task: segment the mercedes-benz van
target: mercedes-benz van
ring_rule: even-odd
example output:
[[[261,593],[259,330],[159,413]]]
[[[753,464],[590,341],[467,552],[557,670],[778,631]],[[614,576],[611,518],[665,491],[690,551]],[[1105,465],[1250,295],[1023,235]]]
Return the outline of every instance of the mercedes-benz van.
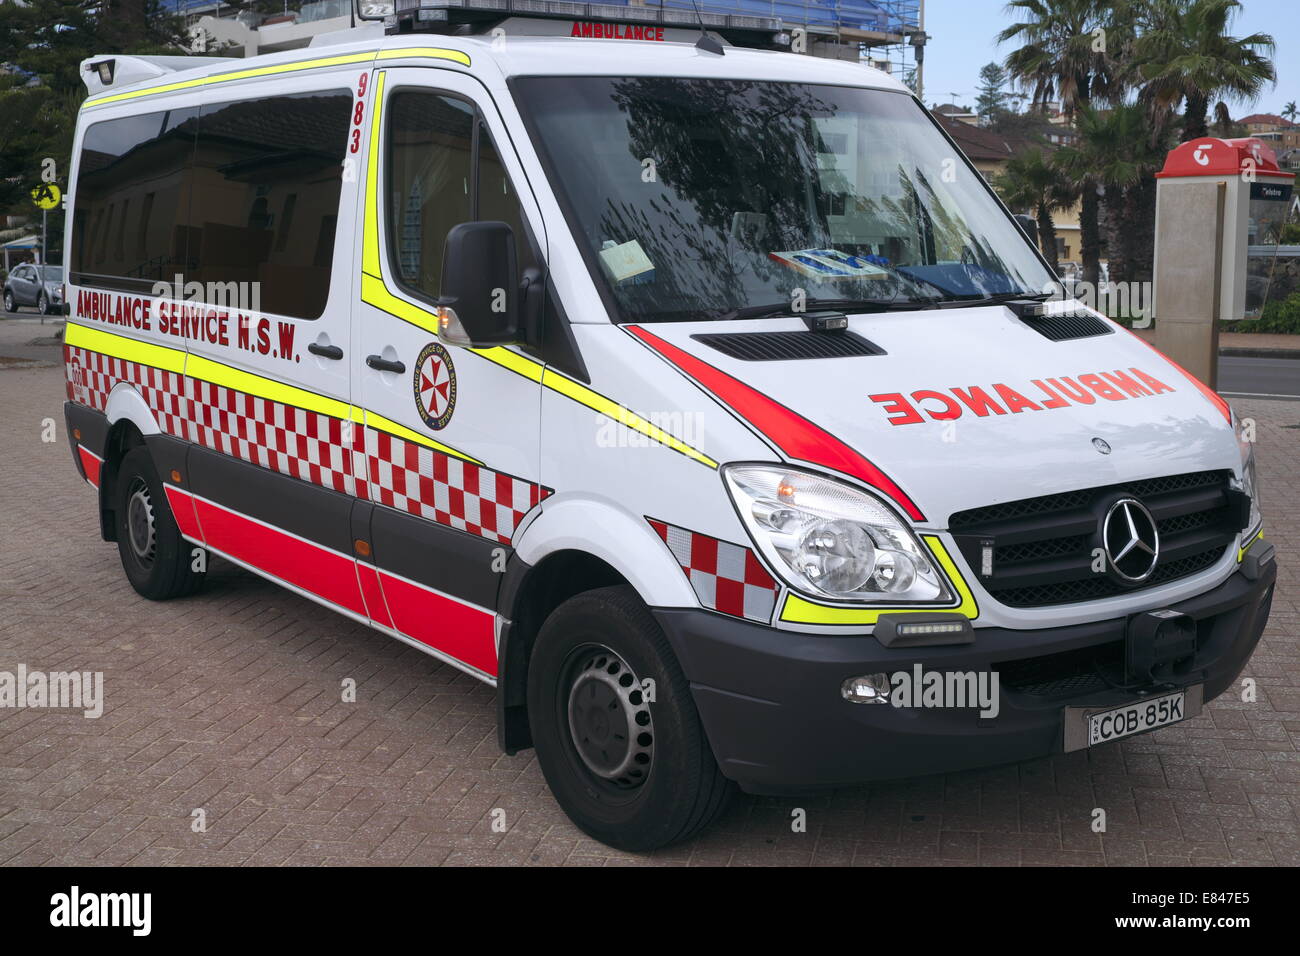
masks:
[[[139,594],[162,600],[194,592],[212,555],[232,561],[496,687],[502,749],[533,749],[557,801],[583,831],[614,846],[642,850],[685,838],[716,819],[734,788],[768,795],[1016,761],[1088,747],[1192,717],[1235,681],[1265,627],[1276,571],[1261,526],[1253,455],[1225,401],[1121,326],[1050,291],[1056,277],[981,176],[903,84],[864,66],[774,50],[772,24],[711,19],[707,36],[668,9],[484,0],[473,16],[451,3],[408,5],[393,31],[367,27],[330,45],[242,60],[99,57],[84,64],[90,93],[76,127],[67,246],[66,413],[78,469],[97,491],[100,528]]]

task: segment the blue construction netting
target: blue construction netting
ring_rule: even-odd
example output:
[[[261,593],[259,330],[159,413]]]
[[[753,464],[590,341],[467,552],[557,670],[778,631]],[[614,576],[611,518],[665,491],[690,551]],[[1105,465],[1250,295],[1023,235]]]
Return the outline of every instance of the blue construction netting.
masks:
[[[780,18],[785,23],[834,28],[852,28],[898,35],[919,26],[921,0],[698,0],[701,12],[760,15]],[[190,13],[218,7],[215,0],[163,0],[165,8],[177,13]],[[690,0],[663,0],[664,6],[682,9],[694,9]],[[295,12],[305,5],[301,0],[289,0],[287,8]],[[627,5],[627,0],[600,0],[607,3]],[[227,6],[223,14],[233,9]]]
[[[805,24],[811,26],[858,29],[898,35],[919,27],[921,0],[699,0],[699,10],[713,13],[744,14],[777,17],[787,24]],[[687,9],[694,9],[690,0],[664,0],[663,6]],[[627,0],[612,0],[624,4]]]

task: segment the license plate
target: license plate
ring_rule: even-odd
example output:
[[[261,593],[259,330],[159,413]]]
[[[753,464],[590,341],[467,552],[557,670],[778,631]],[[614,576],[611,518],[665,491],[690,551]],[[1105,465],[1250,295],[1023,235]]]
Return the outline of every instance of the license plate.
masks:
[[[1066,708],[1064,749],[1068,751],[1094,746],[1175,723],[1199,714],[1203,697],[1200,685],[1176,692],[1144,699],[1117,707],[1101,710],[1093,708]]]

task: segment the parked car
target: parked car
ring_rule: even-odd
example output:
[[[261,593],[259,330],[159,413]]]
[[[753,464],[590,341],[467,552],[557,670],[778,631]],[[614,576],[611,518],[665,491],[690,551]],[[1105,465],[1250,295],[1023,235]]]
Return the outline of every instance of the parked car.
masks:
[[[62,304],[63,271],[62,266],[23,264],[14,268],[4,282],[3,293],[4,308],[8,312],[16,312],[21,305],[35,306],[41,314],[51,314]]]

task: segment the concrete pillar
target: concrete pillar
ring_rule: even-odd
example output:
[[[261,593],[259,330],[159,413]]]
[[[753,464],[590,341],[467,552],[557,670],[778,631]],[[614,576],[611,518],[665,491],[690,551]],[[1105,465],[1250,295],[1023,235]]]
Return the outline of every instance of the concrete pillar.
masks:
[[[1223,236],[1228,181],[1207,179],[1162,184],[1158,193],[1156,219],[1155,294],[1156,307],[1155,324],[1156,347],[1211,388],[1216,388],[1220,312]]]

